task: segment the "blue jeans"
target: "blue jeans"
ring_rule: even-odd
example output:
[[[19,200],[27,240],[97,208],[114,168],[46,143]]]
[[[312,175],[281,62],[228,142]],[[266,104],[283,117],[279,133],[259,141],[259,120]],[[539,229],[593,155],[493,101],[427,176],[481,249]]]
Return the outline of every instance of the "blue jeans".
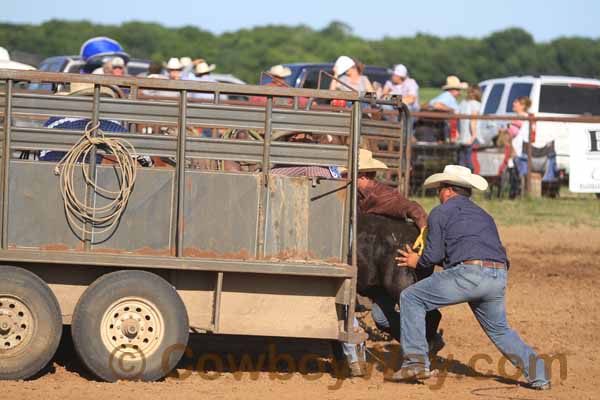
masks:
[[[532,348],[523,342],[516,332],[509,327],[506,316],[505,303],[505,293],[507,278],[507,270],[490,268],[477,265],[458,264],[457,266],[437,272],[405,289],[400,295],[401,342],[406,361],[404,365],[421,365],[429,369],[428,347],[425,337],[425,315],[427,311],[450,305],[467,302],[484,331],[502,354],[506,356],[514,365],[521,369],[531,383],[539,384],[547,382],[544,360],[539,358]]]
[[[395,301],[389,296],[385,295],[381,295],[373,300],[371,315],[378,329],[388,333],[396,340],[400,341],[399,328],[400,330],[400,317],[395,308]]]
[[[461,144],[458,150],[458,164],[460,165],[469,168],[473,172],[474,168],[472,161],[472,154],[473,146],[471,145],[467,145]]]
[[[352,363],[360,361],[365,361],[365,352],[366,344],[363,342],[359,344],[353,344],[345,342],[342,342],[342,348],[343,352],[347,359],[349,363]],[[353,321],[353,325],[355,328],[359,328],[359,323],[355,316]]]

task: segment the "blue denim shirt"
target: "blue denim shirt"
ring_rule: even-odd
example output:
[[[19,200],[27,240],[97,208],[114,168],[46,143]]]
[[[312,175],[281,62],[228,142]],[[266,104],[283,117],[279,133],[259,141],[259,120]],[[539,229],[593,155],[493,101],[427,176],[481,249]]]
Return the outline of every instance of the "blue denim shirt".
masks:
[[[448,91],[444,91],[439,95],[431,100],[430,99],[429,105],[432,106],[437,103],[441,103],[451,108],[457,113],[459,109],[459,105],[455,97]]]
[[[501,243],[495,222],[492,217],[468,198],[459,195],[434,208],[431,212],[428,219],[428,232],[425,249],[418,263],[417,268],[426,268],[438,265],[448,268],[467,260],[483,260],[501,262],[508,262],[505,250]]]

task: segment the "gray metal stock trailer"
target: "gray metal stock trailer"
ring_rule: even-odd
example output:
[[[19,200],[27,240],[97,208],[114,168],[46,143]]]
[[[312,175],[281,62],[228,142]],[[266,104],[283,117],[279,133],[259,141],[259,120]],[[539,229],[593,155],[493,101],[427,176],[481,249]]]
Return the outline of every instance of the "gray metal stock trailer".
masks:
[[[401,124],[367,119],[360,104],[376,102],[355,93],[120,77],[0,70],[1,167],[0,186],[0,379],[23,379],[35,375],[52,359],[60,339],[63,324],[70,325],[75,348],[86,367],[103,380],[132,379],[155,380],[167,375],[183,354],[190,332],[312,338],[359,342],[365,335],[352,329],[356,288],[356,248],[350,227],[356,216],[357,153],[361,140],[396,141],[386,159],[399,170],[399,183],[404,183],[409,142],[406,138],[408,114],[401,112]],[[349,176],[332,179],[271,174],[273,165],[347,167]],[[60,84],[64,86],[89,85],[90,92],[68,95],[20,90],[21,85],[33,82]],[[330,144],[298,143],[275,140],[293,132],[308,132],[319,137],[338,138]],[[88,151],[68,164],[45,160],[43,154],[71,154],[76,143],[88,144]],[[110,151],[108,142],[125,144],[134,168],[124,177],[123,161]],[[343,109],[310,106],[315,99],[344,99],[352,105]],[[263,102],[223,102],[221,95],[261,96]],[[235,138],[222,134],[233,130],[258,132],[259,137]],[[136,166],[134,156],[140,154],[154,161],[154,167]],[[122,132],[102,131],[102,120],[124,127]],[[85,128],[61,128],[59,122],[85,121]],[[198,161],[210,161],[218,168],[198,168]],[[225,160],[238,166],[234,171],[219,167]],[[195,100],[193,93],[203,93],[203,99]],[[117,96],[104,96],[108,87]],[[310,101],[302,108],[300,97]],[[208,138],[200,132],[217,132]],[[102,218],[107,209],[112,218]]]

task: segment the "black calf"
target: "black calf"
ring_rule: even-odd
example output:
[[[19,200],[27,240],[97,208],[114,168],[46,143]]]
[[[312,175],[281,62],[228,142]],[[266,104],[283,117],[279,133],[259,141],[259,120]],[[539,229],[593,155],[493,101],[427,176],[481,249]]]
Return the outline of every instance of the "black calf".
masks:
[[[358,228],[357,245],[358,267],[357,290],[359,294],[374,300],[381,296],[390,296],[394,302],[398,303],[401,291],[419,280],[431,275],[433,269],[424,271],[398,267],[395,260],[397,249],[404,248],[405,244],[412,245],[418,236],[419,232],[417,227],[412,223],[401,220],[373,214],[365,214],[358,217]],[[436,335],[441,318],[441,314],[437,309],[427,313],[426,320],[428,342]],[[390,321],[391,325],[390,334],[399,341],[399,325],[397,317]]]

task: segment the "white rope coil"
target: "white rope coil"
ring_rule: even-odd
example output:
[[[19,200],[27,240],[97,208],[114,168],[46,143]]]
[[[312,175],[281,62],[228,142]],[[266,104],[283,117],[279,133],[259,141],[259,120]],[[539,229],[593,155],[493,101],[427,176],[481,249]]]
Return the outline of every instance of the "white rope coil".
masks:
[[[56,166],[55,172],[60,178],[60,188],[63,199],[68,220],[72,227],[79,232],[84,232],[90,235],[103,233],[113,229],[125,209],[134,186],[136,178],[137,157],[134,147],[127,140],[106,137],[100,127],[100,122],[93,127],[91,121],[86,126],[84,134],[76,144],[70,149]],[[85,161],[94,162],[89,159],[91,150],[95,147],[103,149],[106,153],[115,157],[115,168],[120,187],[115,191],[99,186],[90,174],[89,166]],[[87,206],[85,199],[85,190],[88,186],[92,188],[94,192],[110,201],[105,205],[98,207],[94,204]],[[85,184],[83,192],[83,199],[79,198],[75,187],[76,177],[75,172],[81,169]],[[98,132],[98,136],[91,136],[94,131]],[[87,224],[91,224],[92,230],[88,229]]]

